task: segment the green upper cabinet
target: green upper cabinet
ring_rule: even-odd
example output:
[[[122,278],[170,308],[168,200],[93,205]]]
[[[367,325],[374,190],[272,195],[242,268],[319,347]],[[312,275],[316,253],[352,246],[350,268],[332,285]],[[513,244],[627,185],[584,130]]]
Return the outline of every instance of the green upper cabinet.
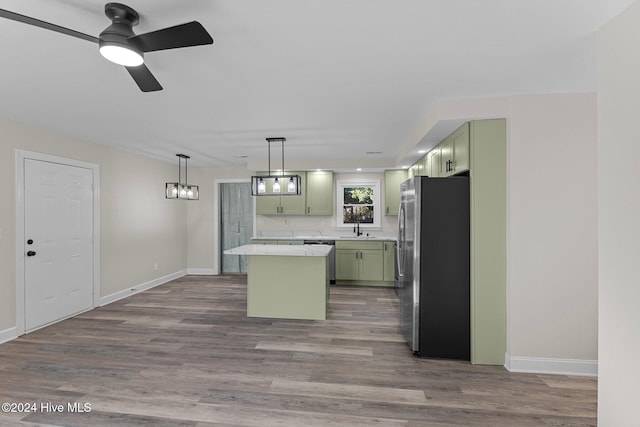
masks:
[[[272,195],[270,196],[255,196],[256,206],[256,213],[263,215],[304,215],[306,210],[306,172],[293,172],[287,171],[286,174],[296,174],[301,176],[301,195],[283,196]],[[274,179],[268,179],[265,181],[267,193],[273,194],[272,189]],[[267,172],[258,172],[257,175],[267,175]],[[286,189],[286,183],[282,182],[281,185],[283,189]]]
[[[329,171],[315,171],[306,173],[306,215],[322,215],[329,216],[333,215],[335,202],[334,195],[334,191],[333,172]]]
[[[436,148],[426,154],[427,160],[429,163],[429,172],[428,176],[433,177],[440,177],[440,165],[441,153],[439,148]]]
[[[419,174],[417,173],[419,169],[419,168],[417,164],[413,164],[412,167],[411,165],[407,171],[407,178],[411,178]]]
[[[450,135],[437,146],[440,152],[441,176],[447,176],[452,175],[454,160],[453,141]]]
[[[398,215],[400,200],[400,184],[407,179],[407,170],[386,170],[384,173],[384,178],[385,210],[385,215]]]
[[[465,123],[439,144],[440,151],[442,176],[449,176],[469,170],[469,123]]]

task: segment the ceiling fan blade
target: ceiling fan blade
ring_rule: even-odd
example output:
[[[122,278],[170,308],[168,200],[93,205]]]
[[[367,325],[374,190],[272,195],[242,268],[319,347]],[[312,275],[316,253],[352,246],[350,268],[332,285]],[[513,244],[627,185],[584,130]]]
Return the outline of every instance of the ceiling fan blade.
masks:
[[[60,33],[96,43],[100,40],[96,37],[73,30],[54,24],[6,10],[0,8],[0,17],[31,25]]]
[[[133,43],[142,51],[146,52],[210,44],[213,44],[213,39],[203,26],[197,20],[187,23],[155,31],[134,36],[128,39],[128,42]]]
[[[161,91],[163,88],[146,66],[144,64],[134,67],[125,67],[136,83],[143,92]]]

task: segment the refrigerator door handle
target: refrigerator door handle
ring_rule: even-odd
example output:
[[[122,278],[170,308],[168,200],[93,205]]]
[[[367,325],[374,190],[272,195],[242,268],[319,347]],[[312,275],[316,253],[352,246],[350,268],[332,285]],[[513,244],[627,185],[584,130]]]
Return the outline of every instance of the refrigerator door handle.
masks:
[[[405,208],[403,203],[400,203],[399,209],[398,222],[398,241],[396,255],[396,261],[398,268],[398,277],[404,277],[404,259],[403,255],[405,239],[404,232],[405,234]]]

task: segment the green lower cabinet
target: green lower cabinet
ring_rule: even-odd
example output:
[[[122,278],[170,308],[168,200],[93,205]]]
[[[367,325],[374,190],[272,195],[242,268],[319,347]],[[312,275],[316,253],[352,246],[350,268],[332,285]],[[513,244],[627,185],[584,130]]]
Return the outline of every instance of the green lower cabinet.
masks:
[[[359,272],[358,251],[354,249],[341,249],[336,251],[336,280],[359,280]]]
[[[394,264],[391,265],[391,273],[385,272],[386,266],[388,261],[385,257],[385,245],[390,242],[372,241],[336,241],[336,281],[340,284],[358,285],[379,286],[393,286]],[[391,242],[391,253],[393,250],[393,243]]]
[[[302,240],[278,240],[277,243],[279,245],[303,245],[304,241]]]
[[[278,244],[278,241],[276,240],[267,240],[257,239],[251,241],[251,244],[266,245],[274,245]]]
[[[379,281],[383,280],[383,253],[379,250],[361,250],[359,258],[359,280],[372,281]]]

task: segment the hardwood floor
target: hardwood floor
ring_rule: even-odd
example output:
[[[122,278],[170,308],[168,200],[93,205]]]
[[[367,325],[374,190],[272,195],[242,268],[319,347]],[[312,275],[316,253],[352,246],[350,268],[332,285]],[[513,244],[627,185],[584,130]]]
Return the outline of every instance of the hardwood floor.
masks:
[[[246,318],[246,278],[242,276],[189,276],[80,315],[0,345],[0,402],[35,403],[35,413],[0,412],[0,425],[113,426],[374,426],[596,426],[596,378],[508,373],[503,367],[475,366],[463,362],[414,358],[400,336],[396,296],[390,288],[332,287],[328,321],[305,321]],[[87,402],[91,411],[69,412],[68,404],[84,409]],[[63,405],[62,412],[52,412],[57,404]]]

